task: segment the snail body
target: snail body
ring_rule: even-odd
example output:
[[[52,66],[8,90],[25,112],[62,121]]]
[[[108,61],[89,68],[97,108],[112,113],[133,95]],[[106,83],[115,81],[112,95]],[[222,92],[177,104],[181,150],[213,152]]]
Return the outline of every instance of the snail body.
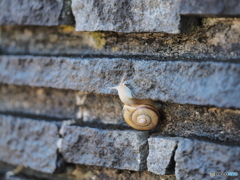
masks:
[[[134,128],[134,129],[141,130],[149,130],[156,126],[158,122],[160,116],[158,111],[160,107],[160,104],[148,99],[140,99],[134,98],[132,93],[130,89],[124,84],[125,74],[119,85],[119,86],[109,88],[118,90],[118,92],[120,99],[124,104],[123,111],[123,116],[127,124]]]

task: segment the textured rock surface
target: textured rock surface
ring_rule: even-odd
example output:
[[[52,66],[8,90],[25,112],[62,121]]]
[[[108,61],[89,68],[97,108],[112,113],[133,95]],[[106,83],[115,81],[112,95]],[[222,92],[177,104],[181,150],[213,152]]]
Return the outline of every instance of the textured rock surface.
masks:
[[[76,117],[77,110],[76,103],[75,91],[69,90],[63,90],[48,88],[38,88],[36,87],[22,86],[6,85],[0,84],[0,111],[4,113],[9,113],[29,115],[34,115],[40,117],[49,118],[53,120],[55,118],[66,120],[67,119],[71,119]]]
[[[209,17],[216,16],[220,17],[231,16],[235,16],[239,17],[240,15],[240,4],[238,0],[220,0],[222,1],[216,0],[182,0],[181,3],[180,14],[185,15],[192,15],[211,16]]]
[[[125,130],[127,131],[113,130],[104,130],[86,127],[69,126],[65,125],[61,131],[62,139],[60,147],[60,151],[67,162],[78,164],[92,165],[108,167],[120,169],[126,169],[138,171],[146,168],[146,159],[148,151],[147,144],[148,132],[133,131]]]
[[[73,16],[70,8],[71,4],[71,0],[34,0],[30,1],[26,0],[1,0],[0,3],[1,10],[0,13],[0,25],[40,25],[51,26],[63,24],[73,24],[74,22]]]
[[[172,35],[174,34],[158,33],[124,33],[102,32],[76,32],[73,26],[41,27],[33,26],[0,26],[0,30],[2,34],[0,41],[0,52],[3,54],[22,54],[66,56],[64,55],[75,55],[83,57],[89,57],[102,55],[118,57],[124,56],[128,58],[150,60],[154,59],[159,60],[185,60],[192,61],[196,60],[207,61],[211,60],[222,61],[231,61],[240,62],[240,41],[240,18],[205,18],[201,20],[202,25],[197,27],[191,33]]]
[[[163,137],[157,136],[159,137],[152,137],[148,139],[149,149],[149,153],[147,159],[147,163],[148,171],[152,172],[156,174],[163,175],[170,174],[174,174],[174,167],[175,165],[173,160],[176,148],[177,148],[178,139],[177,138]]]
[[[180,0],[143,0],[139,1],[135,0],[134,1],[124,0],[106,0],[102,1],[94,0],[72,0],[72,8],[76,21],[76,31],[104,31],[127,32],[155,32],[180,33],[180,17],[179,13],[180,5]]]
[[[77,101],[77,113],[76,115],[77,119],[81,120],[84,122],[93,122],[93,124],[97,123],[112,124],[119,124],[127,126],[127,125],[123,119],[122,115],[122,111],[123,105],[118,96],[110,95],[102,95],[89,93],[85,94],[81,92],[77,92],[79,93],[76,93]]]
[[[185,105],[173,104],[168,103],[163,105],[162,110],[163,118],[156,131],[159,131],[159,135],[167,135],[171,134],[176,136],[193,137],[203,137],[214,140],[227,142],[229,141],[234,142],[239,145],[240,139],[240,128],[239,124],[240,118],[240,110],[223,109],[212,107],[206,107],[189,105]]]
[[[128,127],[122,116],[122,103],[117,95],[102,95],[69,90],[63,90],[48,88],[42,88],[22,86],[6,85],[0,85],[0,111],[4,113],[9,113],[11,114],[29,116],[37,118],[41,118],[52,120],[56,118],[62,120],[77,118],[76,122],[85,122],[82,124],[87,124],[94,127],[99,127],[106,126],[106,124],[115,124],[119,127],[123,126]],[[167,135],[171,134],[177,136],[191,137],[193,136],[209,138],[215,140],[235,143],[239,144],[240,140],[240,127],[238,122],[240,121],[240,110],[226,109],[211,107],[205,107],[193,105],[183,105],[168,103],[162,103],[161,116],[161,120],[154,132],[163,135]]]
[[[16,165],[21,165],[35,170],[49,173],[53,173],[57,167],[57,141],[59,137],[57,125],[53,123],[42,121],[38,121],[30,119],[25,118],[21,118],[10,116],[1,115],[0,118],[0,159],[1,161]]]
[[[240,172],[240,147],[234,147],[206,142],[195,140],[186,139],[182,139],[179,143],[176,151],[175,158],[176,163],[175,172],[177,179],[181,180],[182,179],[201,179],[205,180],[210,179],[210,172]],[[239,179],[239,177],[228,177],[231,179]],[[214,179],[221,177],[215,177],[211,179]],[[225,179],[224,175],[222,178]]]
[[[211,105],[219,107],[233,107],[240,108],[240,64],[234,63],[208,62],[187,62],[175,61],[165,62],[159,61],[129,60],[117,58],[113,59],[103,58],[77,58],[55,57],[12,56],[0,56],[0,82],[3,83],[21,85],[40,86],[68,89],[72,89],[89,92],[109,94],[111,93],[118,94],[114,91],[111,91],[108,87],[119,84],[124,72],[128,72],[128,84],[130,84],[137,98],[142,99],[149,99],[180,103],[182,104]]]
[[[106,95],[90,94],[88,93],[70,90],[47,88],[32,87],[26,86],[19,86],[3,84],[0,84],[0,112],[5,113],[19,115],[29,116],[37,118],[41,118],[53,120],[58,120],[77,119],[84,122],[98,122],[112,124],[121,124],[126,125],[122,117],[122,102],[120,101],[118,96],[110,95]]]

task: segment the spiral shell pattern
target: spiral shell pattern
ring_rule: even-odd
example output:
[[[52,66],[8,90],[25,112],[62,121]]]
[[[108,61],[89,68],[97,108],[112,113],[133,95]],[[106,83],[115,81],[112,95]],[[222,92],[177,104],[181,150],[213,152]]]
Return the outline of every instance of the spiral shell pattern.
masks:
[[[135,129],[140,130],[149,130],[153,128],[157,125],[159,118],[159,114],[157,110],[153,107],[148,105],[140,105],[136,107],[132,107],[124,104],[123,115],[126,122],[126,123]]]

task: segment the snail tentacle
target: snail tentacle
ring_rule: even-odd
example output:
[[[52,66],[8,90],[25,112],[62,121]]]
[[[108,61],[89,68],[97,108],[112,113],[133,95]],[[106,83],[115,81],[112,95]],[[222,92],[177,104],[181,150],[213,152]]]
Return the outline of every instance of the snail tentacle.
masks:
[[[126,73],[125,73],[119,85],[114,87],[109,88],[118,90],[119,97],[122,102],[124,103],[123,114],[126,123],[135,129],[140,130],[149,130],[156,126],[158,122],[159,117],[158,109],[160,109],[160,104],[148,99],[138,99],[134,97],[133,98],[133,94],[130,89],[126,86],[124,81],[126,76]]]

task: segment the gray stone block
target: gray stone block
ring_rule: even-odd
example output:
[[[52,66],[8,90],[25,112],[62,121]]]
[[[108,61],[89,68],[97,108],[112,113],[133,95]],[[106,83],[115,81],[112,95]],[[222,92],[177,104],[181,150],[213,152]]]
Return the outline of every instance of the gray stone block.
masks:
[[[118,96],[93,94],[71,90],[36,87],[22,86],[9,85],[5,84],[0,84],[0,112],[4,113],[13,114],[21,114],[25,116],[34,116],[40,118],[55,120],[78,119],[85,122],[99,122],[111,124],[122,124],[126,125],[121,114],[123,105]]]
[[[62,128],[61,132],[62,136],[62,140],[60,144],[60,151],[66,161],[70,163],[90,165],[101,166],[120,169],[126,169],[138,171],[141,170],[146,169],[146,158],[148,153],[147,140],[148,136],[148,132],[134,131],[127,130],[123,131],[119,130],[104,130],[86,127],[69,126],[67,125]]]
[[[63,24],[72,24],[74,23],[74,19],[70,8],[71,6],[71,1],[69,0],[30,0],[32,1],[24,0],[1,0],[0,3],[1,10],[0,13],[0,25],[36,25],[53,26]]]
[[[180,17],[179,13],[180,7],[180,0],[130,0],[101,0],[103,1],[95,0],[72,0],[72,8],[76,21],[76,31],[111,31],[128,33],[129,32],[157,32],[176,33],[180,33]]]
[[[223,145],[195,140],[183,139],[179,141],[178,147],[176,151],[175,158],[176,163],[175,172],[177,179],[181,180],[190,179],[202,179],[204,180],[220,178],[223,179],[227,179],[227,176],[219,176],[211,177],[209,172],[240,172],[240,147],[234,147]],[[229,179],[239,179],[239,175],[238,177],[229,177]]]
[[[180,14],[185,15],[198,15],[208,17],[233,17],[237,16],[238,18],[240,15],[240,5],[239,0],[182,0],[181,3]]]
[[[48,118],[55,119],[53,118],[60,119],[75,119],[77,110],[76,107],[76,102],[75,91],[69,90],[63,90],[48,88],[22,86],[6,85],[0,84],[0,111],[4,113],[10,113],[30,115],[34,115],[40,117]]]
[[[9,164],[25,166],[35,170],[44,172],[49,173],[53,173],[57,167],[57,141],[59,137],[58,128],[56,124],[48,122],[35,120],[26,118],[20,118],[11,116],[1,115],[0,118],[0,160]]]
[[[174,164],[175,166],[173,159],[177,145],[177,144],[179,140],[180,139],[168,137],[163,137],[160,136],[156,137],[152,137],[148,139],[149,151],[149,153],[147,159],[147,163],[148,171],[161,175],[174,174]]]
[[[128,74],[128,84],[132,85],[132,90],[138,99],[150,99],[185,104],[208,105],[213,105],[219,107],[231,107],[240,108],[240,77],[240,64],[236,63],[222,62],[191,62],[173,61],[167,62],[152,60],[130,60],[119,58],[107,59],[109,58],[78,58],[56,57],[17,56],[0,56],[0,82],[9,84],[52,87],[66,89],[73,89],[87,92],[101,94],[116,94],[118,93],[107,88],[119,84],[124,72]]]

